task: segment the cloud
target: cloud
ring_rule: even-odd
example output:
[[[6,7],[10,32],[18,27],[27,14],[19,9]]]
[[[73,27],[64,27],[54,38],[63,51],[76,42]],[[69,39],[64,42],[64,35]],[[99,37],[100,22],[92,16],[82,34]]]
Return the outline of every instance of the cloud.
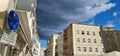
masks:
[[[42,40],[43,39],[50,39],[50,35],[54,33],[58,33],[63,31],[71,22],[83,22],[89,20],[102,12],[104,12],[110,9],[116,5],[115,3],[110,3],[110,1],[108,0],[88,0],[90,1],[86,0],[38,0],[37,13],[37,18],[38,28],[38,32]]]
[[[94,25],[94,18],[90,19],[86,20],[88,21],[81,22],[79,23],[87,24]]]
[[[92,21],[87,24],[90,24],[94,25],[94,18]]]
[[[113,16],[115,17],[119,14],[117,12],[113,12]]]
[[[114,26],[114,21],[108,21],[106,27],[114,27],[115,25]]]

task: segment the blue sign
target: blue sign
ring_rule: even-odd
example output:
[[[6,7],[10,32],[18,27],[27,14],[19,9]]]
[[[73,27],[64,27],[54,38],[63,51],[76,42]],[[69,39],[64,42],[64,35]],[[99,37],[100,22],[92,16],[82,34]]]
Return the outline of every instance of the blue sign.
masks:
[[[13,10],[11,11],[10,12],[8,16],[8,25],[11,31],[12,30],[17,30],[19,26],[19,18],[17,13],[15,13],[17,12]]]

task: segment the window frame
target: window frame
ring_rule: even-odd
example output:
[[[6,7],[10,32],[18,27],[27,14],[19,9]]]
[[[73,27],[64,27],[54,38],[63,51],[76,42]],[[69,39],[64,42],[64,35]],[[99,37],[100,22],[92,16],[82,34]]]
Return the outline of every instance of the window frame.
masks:
[[[83,47],[83,51],[86,52],[87,51],[86,47]]]
[[[83,39],[82,37],[82,42],[85,43],[86,42],[84,37]]]
[[[88,38],[88,43],[91,43],[91,39]]]
[[[89,48],[89,52],[92,52],[92,48],[90,46]]]
[[[77,51],[81,52],[79,51],[81,51],[81,47],[77,47]]]
[[[77,38],[77,42],[80,42],[80,38]]]
[[[85,32],[82,30],[81,34],[84,35],[85,35]]]
[[[97,43],[97,41],[98,40],[94,39],[94,43]]]
[[[76,30],[76,35],[79,35],[79,30]]]
[[[93,32],[94,37],[96,35],[94,31]]]
[[[90,35],[90,33],[91,32],[87,31],[87,35]]]
[[[95,51],[96,52],[98,52],[98,48],[96,46]]]

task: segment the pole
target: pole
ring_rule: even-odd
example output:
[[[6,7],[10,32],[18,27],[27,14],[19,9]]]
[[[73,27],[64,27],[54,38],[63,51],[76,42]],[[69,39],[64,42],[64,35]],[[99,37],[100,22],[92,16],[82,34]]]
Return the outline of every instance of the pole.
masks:
[[[8,47],[9,46],[5,45],[4,53],[3,56],[7,56],[7,51]]]

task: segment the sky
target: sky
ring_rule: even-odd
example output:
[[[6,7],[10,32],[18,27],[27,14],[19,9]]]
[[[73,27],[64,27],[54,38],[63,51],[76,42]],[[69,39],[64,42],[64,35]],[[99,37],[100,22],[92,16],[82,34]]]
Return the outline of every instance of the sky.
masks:
[[[38,33],[39,35],[41,40],[39,41],[41,42],[43,47],[46,48],[47,44],[47,40],[49,40],[51,35],[54,34],[61,32],[63,32],[63,31],[69,24],[73,22],[87,24],[99,25],[103,26],[112,27],[116,30],[120,30],[120,0],[38,0],[37,5],[37,21]]]

